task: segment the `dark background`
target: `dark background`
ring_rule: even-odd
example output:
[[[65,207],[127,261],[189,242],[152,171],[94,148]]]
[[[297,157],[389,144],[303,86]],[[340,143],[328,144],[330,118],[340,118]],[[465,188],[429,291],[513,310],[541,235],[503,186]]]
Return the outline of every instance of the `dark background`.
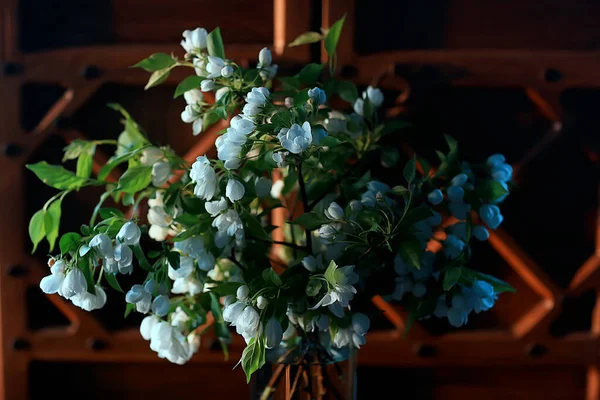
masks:
[[[192,363],[182,368],[157,359],[135,333],[141,317],[121,318],[124,299],[110,295],[107,307],[88,320],[59,299],[48,299],[35,286],[44,272],[46,246],[30,257],[26,221],[53,193],[21,166],[42,160],[58,164],[64,144],[75,137],[114,138],[121,131],[118,116],[104,105],[118,101],[147,129],[155,143],[168,144],[184,155],[200,143],[207,148],[214,139],[210,132],[194,139],[189,126],[179,120],[184,100],[171,97],[180,75],[175,75],[165,86],[143,92],[146,74],[126,67],[156,51],[183,53],[178,44],[184,29],[221,27],[228,57],[252,65],[263,45],[274,48],[282,73],[296,71],[301,65],[322,59],[320,45],[291,50],[281,46],[302,32],[327,26],[347,12],[348,19],[339,50],[339,64],[343,76],[365,86],[377,78],[386,95],[387,116],[407,119],[416,125],[385,143],[405,151],[407,141],[422,155],[434,160],[434,149],[443,147],[442,132],[457,137],[464,158],[480,163],[491,153],[502,152],[515,169],[516,188],[504,205],[505,223],[492,241],[474,247],[473,266],[509,281],[519,293],[502,295],[493,311],[476,316],[457,333],[432,320],[418,324],[404,340],[398,322],[384,315],[404,316],[394,305],[374,321],[374,332],[359,356],[358,398],[494,398],[599,399],[600,381],[597,370],[600,315],[597,305],[598,272],[598,108],[600,97],[600,1],[518,0],[398,1],[237,0],[224,2],[181,0],[80,1],[68,0],[4,0],[2,4],[2,73],[0,77],[0,139],[4,152],[0,166],[6,216],[2,226],[0,294],[2,327],[2,376],[5,399],[47,398],[49,390],[92,398],[249,398],[249,391],[240,368],[230,371],[239,356],[234,345],[232,361],[225,362],[209,337]],[[98,194],[92,190],[69,196],[63,205],[64,231],[75,230],[88,219]],[[392,179],[399,171],[387,170]]]

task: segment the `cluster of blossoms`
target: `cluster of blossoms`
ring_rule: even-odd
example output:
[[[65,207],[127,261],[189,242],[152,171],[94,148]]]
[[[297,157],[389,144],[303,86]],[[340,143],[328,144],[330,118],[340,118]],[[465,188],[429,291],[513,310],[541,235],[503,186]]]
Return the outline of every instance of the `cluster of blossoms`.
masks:
[[[466,325],[469,315],[491,309],[501,292],[513,290],[507,283],[468,267],[472,237],[483,242],[503,221],[499,206],[509,193],[513,171],[501,155],[492,155],[483,166],[459,162],[457,143],[447,136],[449,152],[440,154],[440,165],[434,172],[423,159],[405,158],[403,168],[398,165],[403,156],[398,151],[382,147],[379,140],[399,129],[379,120],[385,96],[379,88],[369,86],[361,94],[351,82],[338,80],[331,64],[327,75],[322,64],[309,64],[296,75],[282,79],[279,86],[273,82],[277,69],[267,48],[260,51],[256,68],[244,69],[226,57],[218,28],[210,33],[201,28],[183,32],[184,60],[158,53],[136,65],[152,72],[148,87],[158,85],[174,67],[188,67],[194,72],[175,89],[187,103],[181,117],[197,136],[221,119],[230,124],[216,139],[217,159],[201,155],[190,165],[169,148],[153,146],[140,126],[118,105],[126,128],[116,141],[75,141],[66,148],[66,159],[78,159],[76,173],[43,163],[28,166],[44,182],[60,191],[32,219],[29,230],[35,247],[46,237],[52,251],[58,235],[61,200],[71,192],[90,185],[107,187],[90,221],[77,232],[67,232],[59,239],[60,255],[49,260],[50,274],[39,283],[45,294],[57,293],[88,311],[103,307],[106,301],[105,285],[124,293],[127,314],[135,311],[146,315],[139,331],[160,357],[182,365],[198,350],[200,337],[210,324],[224,347],[231,341],[230,326],[247,342],[240,362],[248,376],[265,363],[266,352],[292,354],[302,348],[319,349],[319,356],[339,360],[366,344],[371,322],[360,300],[378,294],[400,303],[416,318],[446,318],[452,326]],[[116,145],[115,154],[95,176],[84,166],[98,145]],[[118,275],[133,274],[138,283],[122,291]],[[370,286],[371,276],[381,276],[394,285],[386,289]],[[391,174],[373,177],[371,169],[374,162],[380,162]],[[115,184],[106,177],[120,165],[127,167]],[[333,97],[347,102],[341,110],[330,109]],[[110,198],[118,207],[108,207],[103,203]],[[118,209],[129,206],[128,214]]]

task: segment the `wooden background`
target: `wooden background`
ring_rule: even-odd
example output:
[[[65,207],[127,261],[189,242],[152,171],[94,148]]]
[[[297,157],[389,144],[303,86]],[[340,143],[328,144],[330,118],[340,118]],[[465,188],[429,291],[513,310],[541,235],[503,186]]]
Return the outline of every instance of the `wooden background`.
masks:
[[[46,398],[50,392],[99,398],[249,398],[241,369],[230,370],[239,357],[240,341],[234,341],[231,361],[225,362],[213,339],[205,337],[200,353],[184,368],[157,359],[137,332],[139,316],[122,321],[123,299],[113,293],[106,308],[88,315],[55,296],[45,297],[36,286],[46,272],[44,248],[31,257],[26,222],[52,193],[23,168],[23,164],[44,159],[58,163],[62,146],[74,137],[113,138],[120,132],[117,116],[104,104],[120,101],[149,132],[153,140],[171,146],[190,160],[210,150],[218,126],[197,140],[179,119],[184,100],[171,101],[173,88],[181,76],[174,74],[165,87],[143,92],[146,73],[126,68],[155,51],[182,53],[178,45],[182,29],[221,26],[228,56],[243,64],[254,63],[261,47],[270,46],[283,71],[295,71],[301,63],[318,60],[323,53],[318,46],[288,49],[284,46],[301,32],[328,26],[346,12],[348,16],[338,61],[344,76],[362,85],[377,83],[386,91],[390,117],[401,116],[415,122],[417,129],[406,134],[420,154],[428,155],[443,131],[458,138],[467,157],[476,162],[491,152],[504,152],[514,167],[518,188],[505,205],[505,224],[487,242],[476,246],[472,265],[506,279],[518,289],[517,295],[502,295],[495,310],[472,318],[467,327],[456,332],[433,320],[417,324],[403,340],[404,313],[395,306],[374,297],[372,306],[384,310],[359,357],[359,398],[398,398],[599,399],[600,255],[598,233],[598,108],[600,97],[600,1],[519,0],[346,1],[336,0],[232,0],[224,2],[183,0],[76,1],[72,0],[2,0],[0,12],[0,172],[0,237],[1,399]],[[64,203],[64,231],[75,230],[90,214],[95,193],[78,193]],[[395,138],[389,145],[401,145],[403,138]]]

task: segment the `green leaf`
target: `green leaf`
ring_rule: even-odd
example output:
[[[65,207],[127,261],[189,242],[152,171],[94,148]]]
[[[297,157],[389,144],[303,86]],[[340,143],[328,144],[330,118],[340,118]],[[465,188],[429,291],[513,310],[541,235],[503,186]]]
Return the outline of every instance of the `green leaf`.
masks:
[[[409,189],[401,185],[400,185],[393,187],[391,190],[393,194],[404,197],[409,195],[410,193]]]
[[[120,176],[118,190],[128,193],[133,194],[147,187],[151,183],[152,177],[152,166],[141,165],[129,168],[121,177]]]
[[[450,151],[450,153],[455,153],[459,150],[458,149],[457,141],[452,137],[450,135],[444,134],[445,139],[449,147]]]
[[[225,120],[228,118],[227,111],[225,106],[219,106],[221,107],[216,107],[214,110],[216,115],[221,119]]]
[[[413,157],[412,159],[408,161],[404,168],[403,175],[406,181],[410,184],[415,179],[416,169],[416,157]]]
[[[219,283],[217,286],[210,288],[210,291],[221,297],[229,295],[233,295],[236,294],[237,289],[241,286],[241,282],[225,282],[223,283]]]
[[[78,189],[86,183],[87,179],[85,178],[79,177],[72,172],[67,170],[61,166],[47,164],[44,160],[42,162],[27,165],[26,167],[35,173],[38,178],[47,185],[59,189]]]
[[[309,63],[296,75],[302,84],[311,87],[315,85],[319,77],[324,66],[324,64]]]
[[[336,271],[338,267],[335,261],[331,260],[329,265],[324,274],[325,279],[330,283],[333,285],[335,285],[337,281],[336,276]]]
[[[174,95],[174,99],[182,95],[186,92],[199,87],[201,83],[205,78],[197,76],[189,76],[179,83],[176,89]]]
[[[170,266],[175,270],[179,269],[180,265],[180,253],[175,251],[169,251],[167,255],[167,259]]]
[[[335,52],[341,33],[345,19],[346,15],[344,15],[341,19],[335,22],[330,28],[324,41],[324,45],[327,52],[331,58]]]
[[[381,160],[382,165],[387,168],[391,168],[395,166],[398,162],[400,158],[400,156],[397,149],[393,147],[389,147],[391,148],[386,148],[382,149]]]
[[[282,286],[283,282],[279,275],[271,268],[266,268],[268,269],[263,270],[262,275],[263,281],[271,283],[278,287]]]
[[[77,233],[73,232],[69,232],[62,235],[62,236],[59,242],[59,246],[62,255],[66,255],[71,251],[75,251],[79,245],[81,240],[81,236]]]
[[[322,284],[320,280],[315,279],[311,279],[308,283],[305,290],[306,295],[312,297],[316,296],[322,288]]]
[[[174,221],[183,225],[188,226],[194,226],[199,224],[200,223],[200,219],[198,216],[187,213],[183,213],[183,214],[174,219]]]
[[[46,219],[47,211],[43,210],[38,210],[32,217],[29,224],[29,235],[32,242],[34,246],[33,247],[32,254],[36,251],[38,243],[43,240],[46,235]]]
[[[308,93],[309,89],[310,88],[306,88],[302,90],[299,93],[294,96],[294,104],[295,106],[299,106],[303,105],[308,101],[309,97]]]
[[[492,285],[496,293],[509,292],[515,293],[516,289],[509,284],[493,276],[476,271],[470,270],[474,273],[478,280],[482,280],[487,282]]]
[[[420,260],[422,252],[421,244],[417,238],[413,236],[404,237],[400,242],[398,251],[403,260],[410,265],[411,265],[418,269],[420,268]]]
[[[400,130],[412,127],[414,126],[408,122],[399,120],[392,120],[394,121],[386,122],[386,123],[381,132],[381,135],[384,136],[388,135],[388,134],[396,132]]]
[[[98,180],[105,181],[108,176],[112,170],[120,164],[127,161],[135,155],[134,151],[129,153],[126,153],[116,157],[112,158],[108,163],[101,167],[100,171],[98,173]]]
[[[420,221],[422,221],[433,216],[433,211],[427,205],[421,205],[410,209],[406,214],[402,220],[402,226],[411,226]]]
[[[243,213],[242,217],[246,225],[245,228],[247,228],[251,236],[261,240],[264,240],[269,242],[272,241],[271,237],[267,234],[261,224],[257,218],[248,213]]]
[[[77,268],[81,270],[86,280],[87,284],[87,291],[90,293],[95,294],[95,283],[93,277],[93,273],[92,266],[90,262],[89,257],[81,257],[78,262]]]
[[[293,47],[308,44],[315,43],[320,41],[324,38],[323,37],[320,33],[316,32],[308,31],[310,32],[305,32],[301,34],[295,39],[290,43],[288,45],[289,47]]]
[[[59,198],[52,203],[48,208],[48,214],[52,221],[52,225],[51,229],[46,232],[46,237],[49,244],[49,250],[53,251],[55,244],[57,237],[58,239],[61,214],[61,208],[62,198]]]
[[[110,286],[115,290],[122,293],[124,292],[117,280],[116,276],[112,274],[106,272],[103,276]]]
[[[108,219],[113,217],[117,217],[123,219],[125,219],[125,217],[121,210],[114,208],[106,207],[104,208],[100,208],[98,212],[102,219]]]
[[[170,74],[171,71],[174,66],[172,66],[156,71],[152,72],[148,81],[144,89],[145,90],[158,86],[166,80]]]
[[[355,84],[349,81],[338,81],[337,84],[337,91],[341,98],[347,102],[353,104],[358,98],[358,92],[357,88]]]
[[[459,267],[452,267],[448,269],[445,273],[443,283],[443,290],[447,291],[451,289],[453,286],[457,284],[460,278],[462,271],[462,267],[458,266]]]
[[[509,193],[505,186],[500,182],[495,180],[490,180],[482,183],[477,187],[476,192],[477,196],[485,203],[494,203]]]
[[[208,51],[209,55],[223,59],[225,59],[225,54],[224,47],[219,27],[208,34],[207,41]]]
[[[76,159],[83,153],[87,152],[93,154],[95,150],[95,144],[90,141],[78,139],[75,139],[68,145],[64,148],[64,155],[62,160],[63,164],[66,160]]]
[[[300,89],[301,83],[299,79],[297,77],[293,76],[294,77],[281,77],[277,79],[283,83],[283,89],[286,90],[292,90],[296,91]]]
[[[131,68],[141,68],[149,72],[152,72],[164,69],[171,66],[175,64],[176,62],[171,56],[165,53],[156,53],[143,60],[132,66]]]
[[[126,305],[126,309],[124,314],[124,318],[127,318],[130,313],[134,310],[136,309],[136,304],[128,303]]]
[[[271,121],[271,123],[275,125],[277,127],[284,127],[288,128],[292,125],[293,121],[293,116],[290,111],[285,110],[287,111],[282,111],[278,112],[272,116]]]
[[[93,159],[91,154],[87,153],[82,153],[79,157],[77,162],[76,173],[77,176],[83,178],[89,178],[92,172]]]
[[[330,135],[329,135],[320,140],[319,146],[333,147],[337,146],[343,143],[344,143],[335,137]]]
[[[148,271],[152,271],[152,267],[145,256],[145,255],[139,244],[135,246],[131,246],[134,254],[139,264],[144,270]]]
[[[240,361],[247,378],[247,383],[250,383],[251,375],[265,364],[265,354],[264,339],[261,335],[257,338],[252,338],[244,350]]]
[[[317,214],[313,212],[309,212],[301,215],[290,223],[303,226],[306,230],[313,230],[318,228],[325,223],[327,223],[327,221],[322,220]]]

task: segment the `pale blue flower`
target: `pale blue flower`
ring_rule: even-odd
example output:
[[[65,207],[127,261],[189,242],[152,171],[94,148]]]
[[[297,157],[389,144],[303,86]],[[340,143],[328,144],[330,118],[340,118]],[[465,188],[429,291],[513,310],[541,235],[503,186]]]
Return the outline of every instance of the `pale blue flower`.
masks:
[[[325,103],[326,101],[326,96],[325,92],[321,89],[317,87],[315,87],[309,90],[308,91],[308,95],[313,101],[317,106]]]
[[[280,140],[282,147],[294,154],[298,154],[307,149],[308,149],[312,141],[311,127],[309,122],[307,121],[301,126],[295,123],[289,128],[282,128],[278,135],[278,139]]]
[[[498,206],[486,204],[480,207],[479,213],[480,217],[487,226],[492,229],[496,229],[500,225],[503,220],[503,217]]]
[[[485,241],[489,238],[489,234],[488,230],[484,227],[480,225],[477,225],[472,228],[472,234],[476,239],[481,241]]]
[[[442,191],[439,189],[435,189],[429,193],[427,197],[430,203],[434,205],[436,205],[440,204],[443,200],[444,199]]]

